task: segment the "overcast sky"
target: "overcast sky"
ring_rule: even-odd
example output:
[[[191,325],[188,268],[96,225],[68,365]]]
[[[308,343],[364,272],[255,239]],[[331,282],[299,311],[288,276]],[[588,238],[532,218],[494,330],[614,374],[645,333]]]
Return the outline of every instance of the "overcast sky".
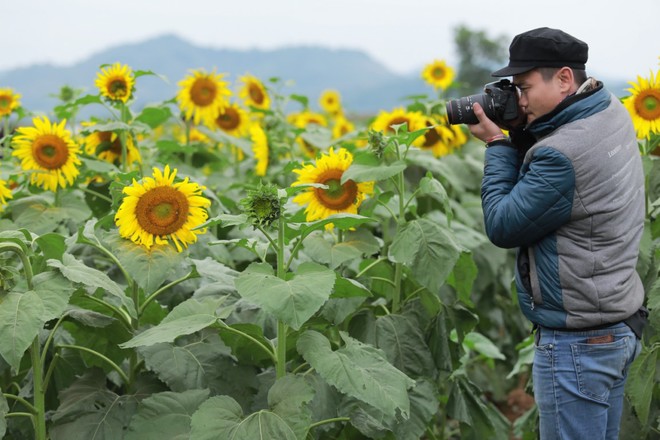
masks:
[[[240,49],[255,48],[265,49],[301,45],[310,45],[363,50],[396,73],[415,73],[433,59],[446,59],[451,65],[457,58],[454,52],[453,29],[460,23],[474,30],[483,30],[492,38],[503,35],[508,37],[541,26],[559,28],[587,42],[590,46],[588,72],[602,76],[635,80],[637,75],[648,76],[651,69],[659,70],[660,43],[659,30],[660,0],[595,1],[591,0],[516,1],[454,0],[97,0],[0,0],[0,71],[40,63],[50,63],[63,66],[70,65],[111,46],[137,42],[166,33],[173,33],[197,45],[216,48]]]

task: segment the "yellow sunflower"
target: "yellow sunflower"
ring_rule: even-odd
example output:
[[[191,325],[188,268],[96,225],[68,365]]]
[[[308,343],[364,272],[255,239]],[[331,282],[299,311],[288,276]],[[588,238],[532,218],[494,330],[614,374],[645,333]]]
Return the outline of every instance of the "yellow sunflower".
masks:
[[[162,172],[157,168],[153,168],[153,177],[145,177],[140,184],[134,179],[132,185],[125,187],[123,191],[125,196],[115,216],[115,222],[121,236],[149,249],[155,244],[167,244],[170,238],[173,242],[180,253],[188,244],[197,242],[197,235],[207,232],[205,228],[192,230],[207,221],[208,215],[206,210],[210,205],[210,201],[202,195],[202,190],[206,188],[190,181],[187,177],[182,181],[175,182],[177,168],[171,171],[167,164]]]
[[[327,119],[321,114],[307,110],[297,113],[293,113],[287,116],[287,121],[295,127],[298,128],[307,128],[314,125],[318,126],[327,127],[328,125]],[[297,136],[296,141],[300,146],[303,152],[310,158],[315,158],[319,150],[317,147],[304,140],[301,136]]]
[[[14,93],[12,89],[8,88],[0,88],[0,117],[6,116],[10,114],[17,108],[20,106],[20,101],[21,95],[17,93]]]
[[[250,123],[249,117],[246,111],[237,104],[229,104],[221,110],[215,120],[215,124],[210,128],[217,128],[235,137],[242,137],[249,131]]]
[[[46,117],[38,118],[32,120],[34,127],[21,127],[17,129],[17,133],[12,142],[14,149],[12,155],[20,159],[22,168],[30,173],[30,182],[50,191],[57,191],[58,187],[62,188],[73,184],[79,173],[78,167],[81,163],[78,157],[80,151],[79,146],[72,140],[70,132],[65,129],[66,120],[62,120],[59,124],[53,123]]]
[[[120,164],[122,159],[122,147],[120,137],[118,134],[112,131],[97,131],[92,133],[85,138],[85,153],[89,155],[96,156],[101,160],[115,164]],[[127,164],[131,165],[136,162],[140,163],[142,162],[140,154],[135,144],[131,135],[127,135],[126,140],[126,154]]]
[[[255,107],[259,109],[265,110],[270,108],[270,98],[262,82],[257,78],[251,75],[247,74],[239,78],[239,79],[243,84],[239,92],[240,97],[244,100],[245,105]]]
[[[467,135],[463,130],[460,125],[451,125],[449,127],[453,134],[453,138],[450,143],[450,146],[453,150],[461,147],[467,143],[468,139]]]
[[[109,67],[102,67],[101,72],[97,73],[97,78],[94,83],[100,91],[101,95],[112,101],[121,101],[125,104],[131,97],[134,89],[135,79],[132,71],[130,67],[126,65],[121,65],[118,61]]]
[[[209,73],[202,69],[198,70],[194,70],[182,80],[178,84],[180,88],[177,94],[177,99],[181,110],[188,121],[192,118],[194,124],[199,124],[202,120],[207,126],[212,127],[221,110],[229,104],[227,97],[231,96],[231,92],[228,87],[229,83],[223,80],[224,74],[216,74],[215,69]]]
[[[341,115],[334,119],[333,124],[332,130],[333,138],[334,139],[340,138],[354,131],[355,131],[355,127],[353,123],[347,119],[342,115]]]
[[[326,112],[334,115],[340,113],[342,108],[341,103],[341,98],[339,92],[335,90],[324,90],[321,94],[319,100],[319,104],[322,109]]]
[[[629,82],[633,87],[627,90],[632,94],[623,100],[624,104],[631,115],[638,138],[643,139],[649,137],[651,133],[660,133],[660,69],[654,76],[652,71],[648,79],[638,76],[637,83]]]
[[[455,134],[450,128],[440,123],[433,118],[429,117],[424,117],[424,122],[427,127],[431,127],[423,136],[424,141],[420,146],[421,149],[431,151],[436,158],[451,153],[454,143]]]
[[[442,60],[434,60],[431,64],[426,65],[422,72],[422,77],[427,83],[436,88],[446,89],[452,82],[454,78],[454,70],[450,67]]]
[[[257,124],[253,124],[250,128],[250,136],[253,143],[252,148],[256,162],[255,173],[259,176],[265,176],[269,162],[269,148],[266,134],[262,128]]]
[[[391,126],[406,123],[408,132],[412,132],[425,127],[423,116],[420,112],[411,112],[407,111],[402,108],[397,108],[390,112],[381,111],[372,123],[371,128],[376,131],[380,131],[389,134],[393,134],[396,132]],[[420,135],[412,144],[419,147],[424,143],[424,137]]]
[[[7,199],[12,199],[13,197],[12,193],[9,187],[7,186],[7,182],[3,180],[0,180],[0,211],[2,211],[7,203]]]
[[[317,159],[315,165],[311,164],[304,165],[302,169],[293,170],[299,177],[291,186],[312,183],[317,183],[327,185],[328,189],[310,187],[296,196],[293,201],[302,206],[307,205],[305,212],[307,221],[313,221],[326,218],[331,215],[341,213],[349,213],[356,214],[358,208],[366,196],[373,193],[374,182],[365,182],[357,183],[352,180],[347,180],[344,184],[340,184],[342,175],[349,167],[353,160],[352,154],[342,147],[336,152],[331,147],[328,152]],[[330,224],[328,229],[333,228]]]

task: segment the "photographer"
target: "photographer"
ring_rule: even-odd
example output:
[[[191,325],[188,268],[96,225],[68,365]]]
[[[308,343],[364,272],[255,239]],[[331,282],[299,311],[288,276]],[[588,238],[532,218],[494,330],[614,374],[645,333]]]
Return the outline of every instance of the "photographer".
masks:
[[[487,117],[478,102],[471,107],[479,123],[469,126],[472,134],[486,143],[482,202],[487,235],[496,246],[517,249],[516,284],[520,307],[536,330],[536,349],[533,367],[534,396],[539,409],[541,439],[618,439],[625,383],[629,365],[640,350],[639,337],[645,320],[643,287],[636,268],[645,215],[644,177],[634,129],[629,115],[617,98],[605,89],[602,83],[586,76],[587,44],[560,30],[540,28],[517,35],[511,43],[509,65],[493,73],[494,77],[510,77],[518,92],[519,117],[501,125],[509,131],[511,138],[505,136],[500,126]]]

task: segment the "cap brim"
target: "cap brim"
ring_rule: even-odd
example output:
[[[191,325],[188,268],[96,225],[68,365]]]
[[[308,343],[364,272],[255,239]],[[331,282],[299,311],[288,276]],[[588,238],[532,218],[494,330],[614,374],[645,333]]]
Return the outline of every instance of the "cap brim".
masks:
[[[533,70],[536,66],[507,66],[492,73],[491,76],[496,77],[505,77],[512,76],[524,73]]]

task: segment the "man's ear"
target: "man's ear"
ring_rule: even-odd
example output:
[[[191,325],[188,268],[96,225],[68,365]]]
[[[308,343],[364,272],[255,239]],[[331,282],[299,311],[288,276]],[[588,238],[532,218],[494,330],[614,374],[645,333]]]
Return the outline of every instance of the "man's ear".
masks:
[[[569,94],[574,92],[574,88],[576,87],[574,83],[574,76],[573,72],[571,68],[564,66],[557,72],[556,77],[559,82],[561,92],[569,93]]]

